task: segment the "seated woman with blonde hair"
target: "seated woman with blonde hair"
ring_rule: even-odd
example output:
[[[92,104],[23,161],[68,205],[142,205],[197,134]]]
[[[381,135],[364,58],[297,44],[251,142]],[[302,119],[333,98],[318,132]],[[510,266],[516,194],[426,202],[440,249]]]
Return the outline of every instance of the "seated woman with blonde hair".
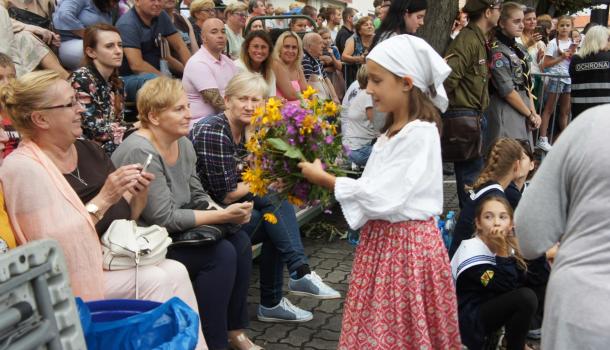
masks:
[[[307,88],[307,84],[301,63],[303,56],[303,44],[301,38],[295,33],[290,31],[286,31],[279,36],[276,42],[273,52],[273,71],[277,80],[277,96],[289,101],[298,101],[298,95]]]
[[[155,175],[142,170],[142,166],[135,162],[116,169],[98,145],[81,139],[81,114],[84,110],[72,87],[55,72],[45,70],[29,73],[0,88],[0,106],[10,117],[14,126],[23,137],[19,147],[9,155],[0,168],[0,175],[7,211],[19,245],[33,240],[51,238],[58,241],[66,258],[73,294],[86,300],[135,298],[135,269],[108,271],[102,270],[102,251],[99,238],[115,219],[137,219],[146,203],[148,188]],[[139,267],[138,287],[140,298],[163,302],[175,296],[180,297],[196,311],[197,303],[184,266],[176,261],[165,259],[158,264]],[[205,340],[200,336],[198,349],[205,349]]]
[[[147,202],[142,212],[141,221],[149,225],[155,224],[166,227],[175,240],[184,236],[186,232],[203,225],[228,225],[232,230],[226,236],[206,245],[190,245],[170,246],[168,256],[185,264],[193,281],[205,338],[211,349],[226,349],[230,343],[233,348],[241,350],[255,350],[260,349],[249,340],[244,331],[248,324],[247,295],[251,270],[252,251],[249,238],[239,225],[249,222],[252,210],[252,203],[236,203],[223,208],[217,205],[204,190],[195,170],[196,156],[192,144],[187,138],[191,117],[186,94],[180,81],[161,76],[145,83],[138,93],[137,106],[141,128],[126,139],[112,155],[113,162],[118,166],[134,163],[153,155],[148,171],[156,177],[151,183]]]

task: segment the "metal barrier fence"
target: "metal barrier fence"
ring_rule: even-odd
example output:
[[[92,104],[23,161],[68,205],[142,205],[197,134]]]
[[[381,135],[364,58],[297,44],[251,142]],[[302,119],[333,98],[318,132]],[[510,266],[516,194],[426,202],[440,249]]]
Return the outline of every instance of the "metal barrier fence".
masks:
[[[536,88],[534,92],[536,93],[536,100],[538,103],[537,109],[540,116],[542,116],[546,104],[548,99],[548,84],[552,82],[556,82],[562,79],[570,78],[570,75],[563,75],[543,73],[532,73],[533,78],[540,78],[539,80],[542,84],[541,88]],[[549,142],[555,139],[554,138],[556,129],[556,121],[558,117],[558,111],[559,97],[554,102],[552,115],[550,115],[548,136]],[[540,130],[539,130],[534,133],[534,143],[536,143]],[[571,112],[568,116],[568,124],[571,122],[572,118]]]

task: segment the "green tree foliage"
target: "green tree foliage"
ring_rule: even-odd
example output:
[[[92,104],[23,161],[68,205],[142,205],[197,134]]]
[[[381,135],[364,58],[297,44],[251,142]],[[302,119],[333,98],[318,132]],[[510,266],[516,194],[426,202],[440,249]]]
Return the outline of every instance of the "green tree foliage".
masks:
[[[582,10],[591,6],[591,0],[539,0],[536,7],[538,14],[547,13],[553,16],[557,16],[569,13],[573,13]]]

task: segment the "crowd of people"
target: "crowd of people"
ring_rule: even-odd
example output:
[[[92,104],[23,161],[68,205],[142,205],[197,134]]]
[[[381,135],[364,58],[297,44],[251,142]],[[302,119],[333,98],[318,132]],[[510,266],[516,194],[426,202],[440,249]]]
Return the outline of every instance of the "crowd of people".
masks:
[[[572,17],[551,18],[519,4],[497,0],[467,0],[447,35],[450,44],[442,56],[415,34],[426,20],[427,0],[375,0],[375,16],[364,15],[352,8],[316,7],[295,3],[285,10],[263,0],[225,4],[220,0],[78,0],[44,1],[2,0],[0,23],[7,35],[0,46],[0,98],[2,159],[0,170],[0,234],[4,250],[44,237],[57,240],[65,253],[73,292],[86,300],[136,297],[133,269],[104,271],[100,239],[116,219],[136,220],[140,226],[162,225],[175,238],[188,236],[203,226],[219,226],[230,233],[207,245],[171,245],[163,261],[140,268],[139,297],[162,302],[179,295],[201,318],[197,349],[262,349],[247,337],[248,317],[247,297],[252,266],[252,245],[262,243],[260,262],[260,300],[256,316],[262,322],[309,322],[315,315],[291,303],[283,292],[285,266],[290,293],[321,299],[341,299],[341,294],[323,281],[308,264],[293,204],[274,195],[254,196],[240,174],[249,157],[246,145],[252,113],[271,96],[290,104],[300,104],[300,93],[313,86],[318,97],[341,105],[341,132],[347,160],[363,173],[358,179],[331,176],[317,159],[300,163],[304,177],[314,184],[332,189],[352,232],[360,232],[342,323],[339,349],[394,349],[398,348],[483,349],[504,329],[507,349],[528,349],[526,338],[542,339],[547,348],[569,349],[579,334],[565,325],[578,323],[597,345],[603,336],[603,315],[587,321],[569,314],[569,299],[558,292],[580,266],[565,251],[580,256],[578,237],[605,245],[582,221],[598,225],[589,215],[586,199],[594,195],[584,188],[604,175],[568,146],[592,148],[603,135],[600,104],[610,103],[609,31],[605,26],[589,26],[584,34],[575,30]],[[451,245],[445,248],[433,217],[443,212],[443,162],[453,162],[460,210]],[[464,120],[471,121],[469,134],[452,144],[449,126]],[[593,274],[600,258],[582,257],[586,270]],[[538,162],[535,149],[549,154],[528,187]],[[272,19],[255,18],[273,14],[308,16]],[[574,128],[592,136],[583,144]],[[129,120],[128,112],[137,111],[137,120]],[[557,206],[548,216],[542,207]],[[573,128],[567,124],[581,113]],[[590,177],[576,173],[580,166]]]

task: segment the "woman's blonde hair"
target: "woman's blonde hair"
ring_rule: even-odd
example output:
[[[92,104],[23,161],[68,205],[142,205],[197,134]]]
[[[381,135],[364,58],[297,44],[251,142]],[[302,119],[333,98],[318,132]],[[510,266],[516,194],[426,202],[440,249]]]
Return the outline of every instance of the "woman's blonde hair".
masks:
[[[517,140],[509,138],[499,138],[493,145],[488,154],[485,165],[481,173],[471,188],[477,188],[490,181],[497,181],[511,172],[516,161],[519,161],[522,157],[524,150],[520,143]]]
[[[213,0],[193,0],[190,5],[189,8],[190,15],[193,17],[199,12],[205,9],[213,9],[215,8],[215,4]]]
[[[229,81],[225,91],[225,97],[257,96],[267,98],[269,94],[269,86],[261,74],[248,71],[244,71],[237,74]]]
[[[243,11],[246,12],[247,10],[247,5],[243,3],[239,2],[228,4],[224,12],[225,17],[227,17],[239,11]]]
[[[279,62],[283,62],[280,57],[280,54],[284,44],[285,39],[291,37],[296,39],[298,48],[297,58],[289,68],[294,69],[300,67],[302,63],[303,53],[303,43],[299,35],[294,32],[290,31],[286,31],[280,35],[276,41],[273,51],[273,58]]]
[[[605,51],[608,44],[609,33],[609,29],[603,26],[599,25],[595,25],[589,29],[583,41],[582,46],[578,52],[577,55],[583,58],[587,56],[596,54],[601,51]]]
[[[50,70],[40,70],[28,73],[17,79],[13,79],[7,84],[0,87],[0,109],[4,110],[10,118],[13,125],[24,137],[29,138],[33,135],[34,126],[31,118],[32,112],[44,107],[50,103],[50,94],[53,90],[53,86],[58,82],[62,80],[57,72]]]
[[[138,118],[143,128],[147,128],[150,122],[148,117],[150,113],[157,114],[175,105],[185,93],[181,82],[182,81],[163,76],[161,76],[154,79],[147,81],[140,89],[137,94],[137,102]]]
[[[480,222],[483,211],[484,206],[489,202],[494,201],[498,202],[502,204],[509,215],[512,223],[514,214],[513,208],[505,197],[494,195],[486,197],[480,202],[475,211],[475,218],[476,222]],[[509,248],[513,249],[513,255],[516,260],[518,265],[524,270],[527,270],[527,264],[523,256],[519,245],[514,233],[509,233],[506,238],[506,242]],[[481,233],[477,226],[477,234],[481,234]]]

